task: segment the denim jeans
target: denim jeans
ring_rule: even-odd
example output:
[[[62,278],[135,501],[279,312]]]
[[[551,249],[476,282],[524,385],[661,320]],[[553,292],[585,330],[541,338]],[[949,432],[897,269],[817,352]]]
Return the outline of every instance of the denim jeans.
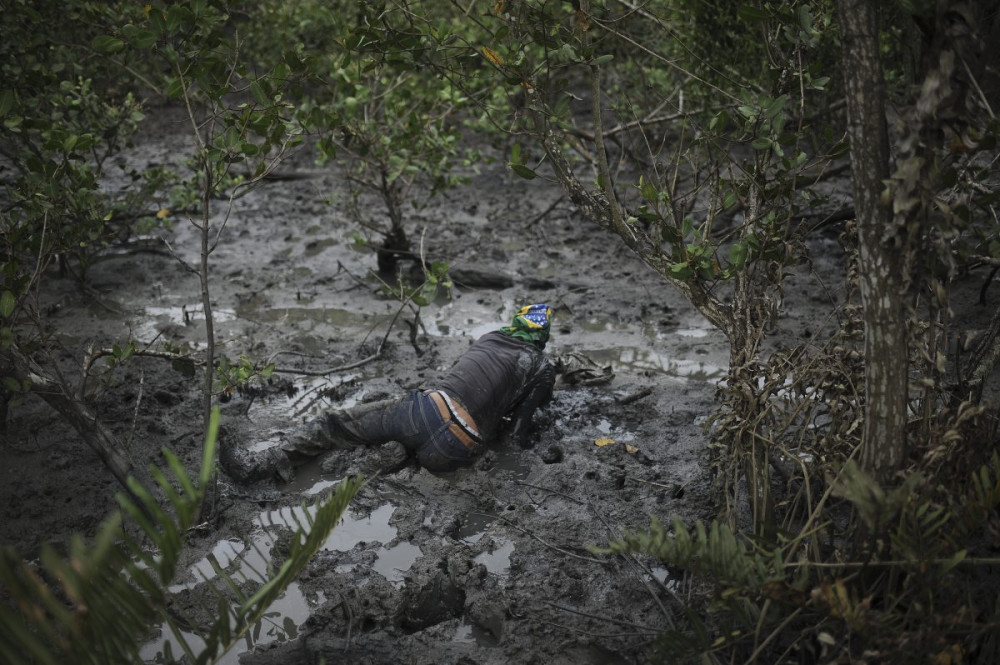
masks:
[[[421,391],[415,391],[379,412],[364,416],[349,425],[359,435],[370,444],[375,443],[380,444],[392,440],[399,441],[410,453],[415,454],[422,467],[434,471],[450,471],[473,464],[477,456],[475,451],[468,448],[452,434],[448,427],[452,421],[443,419],[431,398]]]

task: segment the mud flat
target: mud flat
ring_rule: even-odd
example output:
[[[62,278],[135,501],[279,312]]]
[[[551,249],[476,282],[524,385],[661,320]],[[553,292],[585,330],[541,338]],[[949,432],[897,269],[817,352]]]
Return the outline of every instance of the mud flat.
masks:
[[[452,474],[431,474],[412,465],[367,483],[329,543],[248,640],[226,657],[244,664],[338,662],[369,663],[636,663],[645,647],[677,610],[678,580],[652,560],[603,557],[587,550],[659,519],[711,517],[701,424],[713,408],[713,393],[726,368],[726,342],[656,275],[636,261],[622,244],[586,220],[549,185],[515,179],[496,163],[467,185],[409,212],[408,226],[427,254],[463,270],[508,277],[491,287],[457,282],[450,295],[406,319],[387,332],[400,303],[381,294],[372,251],[352,240],[359,225],[338,202],[347,196],[337,175],[269,182],[238,202],[212,259],[212,292],[222,353],[274,361],[280,368],[267,394],[237,398],[224,405],[224,436],[244,447],[267,448],[285,431],[330,408],[410,389],[447,368],[477,336],[503,324],[520,302],[550,302],[557,311],[551,353],[581,353],[614,371],[612,382],[595,386],[558,384],[553,401],[537,415],[538,432],[530,449],[503,443],[472,467]],[[89,536],[114,507],[116,482],[70,428],[35,401],[13,411],[0,465],[0,540],[32,555],[43,541],[65,542],[74,530]],[[54,280],[46,302],[68,348],[133,339],[195,349],[204,343],[197,279],[167,255],[145,253],[116,256],[91,267],[88,297],[69,281]],[[209,529],[192,534],[173,608],[203,613],[202,577],[211,577],[209,558],[252,585],[255,573],[282,558],[282,543],[302,503],[330,493],[340,477],[322,473],[318,463],[300,469],[295,482],[244,487],[222,476],[221,514]],[[198,384],[160,360],[137,357],[93,384],[89,399],[129,448],[137,468],[162,463],[161,448],[168,445],[193,469],[200,457]],[[780,325],[794,340],[828,308],[829,290],[804,273],[791,297],[806,303]],[[171,159],[171,145],[184,130],[168,114],[128,157],[137,166]],[[193,264],[199,248],[194,229],[179,216],[168,238],[176,251]],[[347,372],[303,376],[363,359],[386,337],[380,357]],[[153,636],[143,655],[154,662],[163,639]],[[303,155],[287,168],[314,168]],[[823,260],[838,261],[834,242]],[[376,200],[362,207],[378,218]],[[345,470],[360,460],[339,460]],[[67,352],[68,367],[80,359]]]

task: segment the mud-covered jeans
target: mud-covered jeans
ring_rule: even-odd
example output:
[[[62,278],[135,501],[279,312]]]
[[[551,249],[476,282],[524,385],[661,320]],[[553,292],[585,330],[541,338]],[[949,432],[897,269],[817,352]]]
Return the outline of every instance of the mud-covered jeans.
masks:
[[[422,466],[433,471],[450,471],[472,464],[480,451],[466,447],[448,428],[452,421],[443,419],[431,398],[422,391],[414,391],[402,398],[377,409],[362,409],[358,412],[346,411],[339,414],[332,414],[328,421],[329,430],[334,437],[339,433],[366,445],[380,445],[389,441],[399,441],[410,453],[415,455]]]
[[[404,398],[384,416],[382,439],[400,441],[408,450],[414,452],[423,467],[433,471],[449,471],[472,464],[475,460],[479,451],[469,449],[448,429],[453,421],[444,419],[429,395],[419,391],[414,391]]]

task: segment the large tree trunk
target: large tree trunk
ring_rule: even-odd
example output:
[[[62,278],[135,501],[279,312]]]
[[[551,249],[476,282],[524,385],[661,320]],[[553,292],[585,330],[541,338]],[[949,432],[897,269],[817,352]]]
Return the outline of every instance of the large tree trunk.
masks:
[[[889,206],[880,202],[889,174],[889,150],[884,107],[885,94],[879,52],[876,4],[865,0],[838,0],[837,7],[842,43],[842,61],[846,82],[848,124],[861,273],[861,290],[865,328],[865,420],[861,456],[861,465],[880,479],[886,479],[904,458],[907,391],[907,367],[904,256],[907,248],[897,245]]]

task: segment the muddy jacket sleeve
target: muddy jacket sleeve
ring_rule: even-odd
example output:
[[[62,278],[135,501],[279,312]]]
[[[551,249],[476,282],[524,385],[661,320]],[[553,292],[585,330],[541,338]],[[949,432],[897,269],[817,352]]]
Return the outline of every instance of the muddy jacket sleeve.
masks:
[[[551,363],[546,362],[532,382],[526,387],[526,391],[520,402],[515,405],[511,412],[511,423],[509,431],[509,437],[520,443],[529,434],[532,417],[536,408],[550,399],[552,395],[552,391],[555,380],[555,372]]]

